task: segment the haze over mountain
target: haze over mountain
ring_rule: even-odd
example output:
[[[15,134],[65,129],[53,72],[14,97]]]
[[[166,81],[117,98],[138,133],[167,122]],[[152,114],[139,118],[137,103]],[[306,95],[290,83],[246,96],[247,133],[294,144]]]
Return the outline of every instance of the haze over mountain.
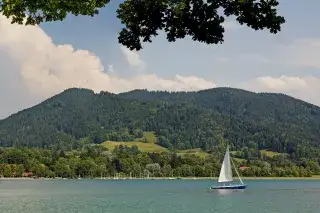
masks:
[[[283,94],[261,93],[254,93],[239,89],[225,88],[216,88],[194,92],[166,92],[162,91],[152,92],[145,90],[136,90],[118,95],[106,92],[96,94],[92,91],[87,89],[69,89],[29,109],[24,110],[0,121],[0,146],[7,146],[48,147],[57,145],[71,147],[78,146],[79,142],[101,143],[108,140],[117,141],[131,141],[138,137],[144,131],[154,131],[158,138],[158,144],[171,149],[180,149],[201,148],[206,151],[218,149],[222,143],[229,141],[235,149],[246,147],[258,149],[268,149],[278,152],[283,152],[305,157],[316,155],[319,146],[320,130],[320,108],[316,106]]]

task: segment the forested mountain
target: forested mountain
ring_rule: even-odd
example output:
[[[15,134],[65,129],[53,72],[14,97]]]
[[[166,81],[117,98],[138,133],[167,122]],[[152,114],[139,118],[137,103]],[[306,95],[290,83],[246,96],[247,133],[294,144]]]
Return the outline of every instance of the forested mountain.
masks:
[[[131,141],[141,136],[143,131],[154,131],[158,138],[158,144],[171,149],[178,149],[201,148],[207,151],[218,150],[227,140],[231,143],[232,149],[237,150],[245,148],[257,150],[262,149],[270,149],[274,151],[288,153],[295,157],[319,157],[320,115],[320,108],[313,105],[282,94],[260,93],[255,93],[237,89],[225,88],[217,88],[195,92],[175,92],[171,93],[162,91],[152,92],[144,90],[137,90],[116,95],[106,92],[95,94],[90,90],[84,89],[69,89],[29,109],[24,110],[0,121],[0,146],[15,146],[38,147],[62,146],[77,147],[84,143],[100,143],[108,140],[117,141]]]

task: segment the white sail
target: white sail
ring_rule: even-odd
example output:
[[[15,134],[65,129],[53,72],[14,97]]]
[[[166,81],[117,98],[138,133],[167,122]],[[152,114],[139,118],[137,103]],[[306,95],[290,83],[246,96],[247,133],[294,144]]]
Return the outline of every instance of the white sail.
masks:
[[[220,173],[219,177],[218,182],[229,182],[233,181],[232,169],[231,166],[232,166],[230,161],[229,146],[228,146],[226,151],[222,165],[220,172]]]

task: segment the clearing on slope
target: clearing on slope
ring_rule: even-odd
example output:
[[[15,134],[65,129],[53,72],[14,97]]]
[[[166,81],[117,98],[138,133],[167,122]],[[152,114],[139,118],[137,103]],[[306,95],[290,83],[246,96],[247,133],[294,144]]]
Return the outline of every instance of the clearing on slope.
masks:
[[[121,145],[131,147],[135,145],[137,146],[140,151],[145,152],[153,152],[160,153],[169,151],[167,149],[156,144],[152,143],[136,142],[137,141],[129,142],[123,142],[111,141],[107,141],[103,143],[108,149],[112,150],[117,146]]]
[[[157,140],[157,138],[155,134],[155,132],[151,131],[149,132],[143,132],[143,137],[139,138],[136,138],[135,141],[129,142],[108,141],[107,141],[103,143],[108,149],[112,150],[117,146],[121,145],[131,147],[136,145],[140,151],[145,152],[153,152],[158,153],[167,152],[169,151],[165,148],[156,144]]]
[[[140,151],[145,152],[153,152],[157,153],[168,152],[170,151],[164,147],[160,146],[156,144],[157,140],[156,134],[152,131],[148,132],[143,132],[143,137],[139,138],[136,138],[135,141],[129,142],[127,142],[107,141],[103,143],[108,149],[112,150],[117,146],[121,145],[131,147],[135,145],[137,146]],[[195,148],[195,149],[182,150],[177,152],[178,155],[182,156],[186,154],[193,154],[202,158],[204,158],[209,154],[203,151],[199,148]]]
[[[153,144],[157,143],[157,137],[155,133],[156,132],[151,131],[149,132],[143,132],[143,137],[139,138],[136,138],[135,141],[138,142],[142,142],[153,143]]]
[[[281,153],[280,153],[272,151],[265,149],[261,150],[260,149],[261,154],[264,154],[268,157],[274,158],[272,157],[283,154]]]

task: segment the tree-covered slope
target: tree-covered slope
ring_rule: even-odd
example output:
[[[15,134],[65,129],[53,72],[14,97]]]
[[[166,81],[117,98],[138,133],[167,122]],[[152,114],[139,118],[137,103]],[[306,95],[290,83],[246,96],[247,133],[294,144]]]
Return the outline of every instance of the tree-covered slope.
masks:
[[[298,144],[306,143],[314,145],[319,145],[320,125],[320,108],[311,104],[283,94],[267,93],[254,93],[243,90],[230,88],[218,88],[214,89],[204,90],[197,92],[175,92],[171,93],[162,91],[158,92],[149,92],[146,90],[136,90],[118,95],[129,100],[162,101],[172,103],[186,103],[195,106],[199,109],[204,109],[218,113],[224,118],[228,120],[229,124],[224,123],[224,128],[230,128],[230,134],[225,136],[240,147],[247,144],[251,141],[259,145],[259,148],[271,148],[275,151],[292,153],[293,149]]]
[[[154,92],[143,90],[137,90],[117,95],[104,92],[97,94],[85,89],[69,89],[29,109],[24,110],[5,119],[0,122],[0,146],[11,146],[46,147],[58,144],[72,146],[78,146],[83,143],[93,142],[98,143],[109,140],[114,141],[132,141],[136,138],[141,137],[143,131],[154,131],[157,135],[159,144],[168,148],[182,149],[199,148],[206,150],[218,150],[221,145],[229,140],[234,148],[239,149],[246,147],[253,149],[270,149],[277,152],[285,152],[297,156],[315,156],[319,145],[320,127],[320,108],[311,104],[281,94],[255,93],[237,89],[225,88],[217,88],[195,92],[177,92],[171,93],[162,91]]]

